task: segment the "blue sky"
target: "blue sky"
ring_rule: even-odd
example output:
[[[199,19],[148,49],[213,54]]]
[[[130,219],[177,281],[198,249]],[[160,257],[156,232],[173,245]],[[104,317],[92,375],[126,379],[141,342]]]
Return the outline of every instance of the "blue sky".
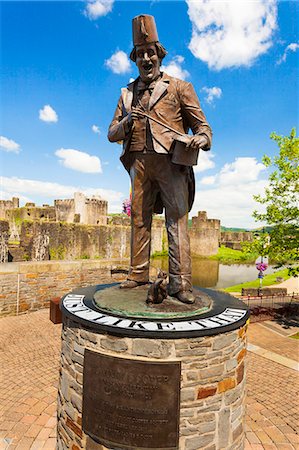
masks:
[[[263,192],[268,175],[260,160],[264,153],[274,155],[277,151],[276,144],[268,138],[272,130],[287,136],[298,121],[298,2],[267,0],[195,1],[132,1],[94,0],[90,2],[37,2],[1,2],[1,111],[0,150],[1,176],[0,197],[6,199],[19,195],[22,204],[28,201],[53,204],[54,198],[71,198],[75,191],[83,191],[87,196],[100,195],[108,200],[110,212],[120,212],[123,199],[128,198],[129,178],[119,161],[121,146],[108,142],[106,135],[122,87],[139,74],[128,58],[132,46],[131,21],[134,16],[143,13],[155,15],[160,40],[168,52],[162,67],[169,74],[192,82],[214,133],[212,152],[202,153],[196,171],[196,199],[191,215],[196,215],[198,210],[206,210],[210,218],[220,218],[223,226],[256,226],[250,214],[256,205],[252,199],[254,193]]]

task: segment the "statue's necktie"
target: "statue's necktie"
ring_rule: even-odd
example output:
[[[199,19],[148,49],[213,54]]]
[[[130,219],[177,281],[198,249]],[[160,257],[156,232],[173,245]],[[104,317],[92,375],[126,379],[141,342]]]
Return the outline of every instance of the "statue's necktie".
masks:
[[[151,84],[147,85],[142,82],[138,84],[138,100],[141,105],[146,112],[148,109],[150,97],[156,83],[152,82]],[[144,149],[144,152],[148,153],[148,152],[152,153],[154,151],[152,139],[149,122],[147,118],[146,123],[146,141]]]

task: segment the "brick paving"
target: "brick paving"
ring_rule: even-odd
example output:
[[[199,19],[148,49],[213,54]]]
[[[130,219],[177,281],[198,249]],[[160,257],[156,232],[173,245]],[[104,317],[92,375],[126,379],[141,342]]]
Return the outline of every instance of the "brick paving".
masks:
[[[49,313],[48,309],[16,317],[8,317],[0,320],[0,327],[1,331],[0,340],[1,365],[0,392],[0,449],[14,449],[21,450],[34,449],[38,450],[42,449],[49,450],[55,449],[56,437],[56,403],[60,348],[60,337],[61,327],[53,324],[48,320]]]
[[[248,335],[250,343],[272,351],[286,357],[299,362],[299,340],[288,338],[282,335],[275,331],[276,327],[274,322],[272,326],[272,330],[266,326],[271,326],[271,323],[268,321],[264,323],[257,323],[251,324],[248,330]],[[291,333],[295,334],[296,330],[290,327],[290,331],[286,335]],[[283,354],[281,353],[283,350]]]
[[[50,323],[48,309],[25,315],[0,319],[0,351],[1,355],[0,386],[0,450],[54,450],[56,441],[56,399],[59,364],[61,326]],[[299,387],[298,372],[250,352],[248,356],[248,385],[245,450],[284,450],[299,449],[299,416],[298,401]],[[279,335],[268,329],[261,330],[260,324],[252,324],[249,328],[250,342],[284,356],[296,360],[298,356],[298,341]]]

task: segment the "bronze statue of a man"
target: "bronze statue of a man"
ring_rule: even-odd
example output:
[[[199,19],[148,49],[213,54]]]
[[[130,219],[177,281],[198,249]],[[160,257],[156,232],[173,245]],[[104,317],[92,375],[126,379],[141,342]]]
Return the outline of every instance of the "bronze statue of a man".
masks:
[[[168,238],[169,254],[169,294],[184,303],[194,303],[192,291],[190,246],[188,232],[188,214],[193,204],[195,188],[194,174],[191,166],[172,163],[172,151],[177,135],[187,134],[190,128],[193,132],[185,151],[190,152],[200,149],[210,150],[212,133],[207,122],[192,84],[170,76],[160,71],[161,62],[167,52],[159,42],[154,17],[147,15],[141,15],[133,18],[133,37],[134,47],[129,57],[138,65],[139,77],[123,89],[112,121],[109,128],[108,137],[111,142],[123,141],[123,151],[121,160],[130,175],[132,184],[131,227],[131,264],[127,280],[121,284],[121,288],[132,288],[149,282],[149,273],[152,214],[162,212],[164,207]]]

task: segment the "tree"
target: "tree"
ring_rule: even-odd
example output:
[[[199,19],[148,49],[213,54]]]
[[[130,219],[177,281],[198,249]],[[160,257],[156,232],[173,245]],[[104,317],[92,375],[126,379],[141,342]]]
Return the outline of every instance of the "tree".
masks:
[[[257,195],[253,198],[259,203],[265,206],[265,212],[261,213],[257,211],[253,211],[253,217],[258,221],[266,222],[271,228],[268,237],[264,233],[260,238],[254,240],[253,247],[260,250],[264,247],[264,253],[277,262],[277,267],[287,266],[289,270],[289,274],[295,276],[299,276],[299,211],[298,207],[299,193],[299,139],[296,135],[296,130],[292,129],[290,136],[280,136],[273,132],[270,136],[277,144],[279,148],[279,155],[272,158],[266,155],[262,158],[265,166],[273,169],[269,177],[269,183],[265,190],[264,196]]]

